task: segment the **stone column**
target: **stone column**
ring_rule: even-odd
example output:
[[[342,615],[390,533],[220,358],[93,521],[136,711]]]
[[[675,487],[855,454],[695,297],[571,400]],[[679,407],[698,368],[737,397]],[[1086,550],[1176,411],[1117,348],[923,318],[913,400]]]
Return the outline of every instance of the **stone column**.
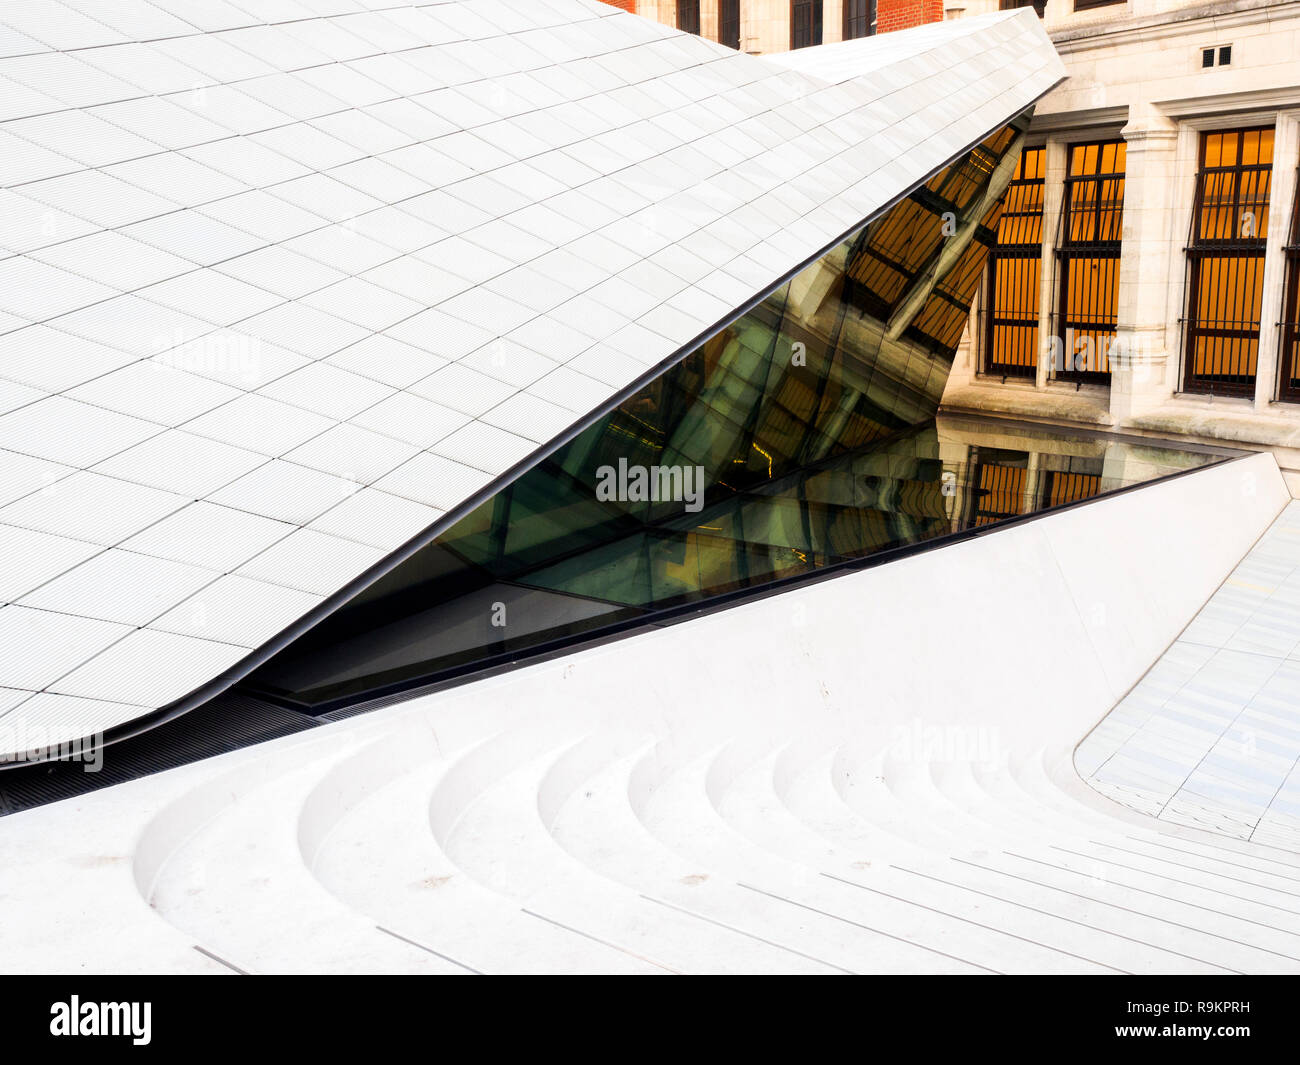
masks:
[[[1038,348],[1039,355],[1035,378],[1035,387],[1044,388],[1052,372],[1051,360],[1055,352],[1065,357],[1064,349],[1052,342],[1052,334],[1059,325],[1054,319],[1057,265],[1055,252],[1064,197],[1064,185],[1068,164],[1067,145],[1060,135],[1049,136],[1045,146],[1044,173],[1045,180],[1042,219],[1042,253],[1040,265]]]
[[[719,38],[719,5],[718,0],[701,0],[700,31],[700,36],[705,39],[716,42]]]
[[[1278,392],[1280,368],[1279,363],[1281,336],[1279,324],[1285,312],[1285,280],[1286,264],[1283,249],[1289,241],[1292,209],[1295,198],[1296,169],[1294,163],[1300,150],[1300,116],[1294,113],[1280,113],[1277,118],[1270,196],[1267,246],[1262,283],[1262,297],[1255,399],[1255,411],[1266,413]]]
[[[823,7],[823,43],[834,43],[843,40],[843,6],[844,0],[825,0]]]
[[[1118,294],[1117,343],[1111,354],[1111,413],[1119,426],[1127,419],[1159,405],[1173,393],[1171,373],[1178,365],[1177,333],[1170,331],[1170,291],[1181,291],[1181,279],[1186,270],[1181,250],[1186,235],[1179,230],[1180,221],[1177,156],[1179,131],[1174,122],[1150,105],[1135,107],[1121,133],[1127,145],[1125,195]]]

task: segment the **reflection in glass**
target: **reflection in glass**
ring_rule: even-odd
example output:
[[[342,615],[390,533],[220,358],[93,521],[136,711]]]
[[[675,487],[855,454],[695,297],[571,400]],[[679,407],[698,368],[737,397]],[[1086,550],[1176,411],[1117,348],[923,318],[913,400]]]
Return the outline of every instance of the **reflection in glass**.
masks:
[[[263,693],[320,708],[515,656],[523,651],[813,573],[1042,506],[1068,502],[1108,487],[1102,466],[1016,463],[995,450],[945,455],[934,416],[984,260],[1004,188],[1015,170],[1020,126],[995,134],[571,439],[261,668],[247,684]],[[1057,483],[1043,473],[1079,476]]]

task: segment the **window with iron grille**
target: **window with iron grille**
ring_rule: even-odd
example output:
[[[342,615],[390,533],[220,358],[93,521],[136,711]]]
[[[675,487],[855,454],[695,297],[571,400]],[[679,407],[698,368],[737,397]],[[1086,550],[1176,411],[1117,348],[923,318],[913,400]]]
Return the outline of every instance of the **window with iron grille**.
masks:
[[[677,28],[681,31],[699,35],[701,22],[700,13],[700,0],[677,0]]]
[[[823,31],[823,0],[792,0],[791,9],[791,48],[794,49],[821,44]]]
[[[1040,18],[1044,17],[1046,0],[1000,0],[999,10],[1012,10],[1027,7],[1033,7],[1036,13]],[[1125,0],[1106,0],[1106,2],[1125,2]]]
[[[866,37],[874,34],[874,26],[876,15],[876,0],[844,0],[843,9],[843,40],[850,40]]]
[[[1004,207],[997,229],[997,242],[990,252],[987,289],[984,370],[991,375],[1030,377],[1036,376],[1041,275],[1045,148],[1036,147],[1023,150],[1004,199]]]
[[[1102,477],[1100,472],[1082,472],[1074,470],[1051,470],[1042,472],[1040,476],[1041,492],[1041,500],[1039,506],[1043,508],[1061,506],[1093,497],[1102,491]],[[1100,466],[1100,460],[1088,460],[1083,460]]]
[[[1274,136],[1272,127],[1203,133],[1190,239],[1188,249],[1188,289],[1185,335],[1183,389],[1188,392],[1253,395],[1256,376]]]
[[[1028,478],[1027,453],[969,446],[967,461],[971,473],[967,501],[966,525],[971,526],[983,526],[1012,518],[1024,513],[1026,500],[1025,492]]]
[[[1290,234],[1290,239],[1284,249],[1286,260],[1286,277],[1284,303],[1284,319],[1281,325],[1281,356],[1280,363],[1282,371],[1280,398],[1285,401],[1300,402],[1300,171],[1298,171]]]
[[[846,283],[854,289],[856,302],[887,322],[920,282],[941,251],[953,225],[959,225],[976,210],[1002,157],[1011,147],[1015,132],[1008,127],[997,132],[915,190],[898,207],[864,229],[852,249],[846,269]],[[975,269],[976,282],[982,269],[983,248],[980,244],[978,259],[953,269],[935,291],[962,284],[968,267]],[[912,324],[930,323],[925,335],[936,341],[948,336],[948,323],[930,315],[931,308],[918,313]],[[997,223],[986,212],[984,222],[990,230]],[[981,241],[977,224],[974,243]],[[963,308],[962,325],[967,315]]]
[[[1126,3],[1128,0],[1074,0],[1074,11],[1080,11]]]
[[[720,0],[719,9],[719,42],[734,49],[740,49],[740,0]]]
[[[1061,342],[1056,377],[1077,382],[1109,383],[1110,376],[1109,355],[1116,333],[1126,150],[1124,141],[1114,141],[1071,145],[1064,191],[1058,256],[1060,284],[1056,334]]]

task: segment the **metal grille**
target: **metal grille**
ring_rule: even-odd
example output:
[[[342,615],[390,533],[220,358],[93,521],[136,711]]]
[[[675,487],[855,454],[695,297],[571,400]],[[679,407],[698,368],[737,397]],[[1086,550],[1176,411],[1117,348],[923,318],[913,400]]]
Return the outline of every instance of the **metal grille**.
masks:
[[[1286,260],[1286,275],[1284,305],[1284,319],[1281,325],[1281,359],[1282,377],[1279,397],[1285,401],[1300,402],[1300,172],[1298,170],[1289,244],[1284,249]]]
[[[740,0],[720,0],[719,9],[719,42],[734,49],[740,49]]]
[[[1187,253],[1189,272],[1183,388],[1189,392],[1252,395],[1256,376],[1274,136],[1272,127],[1202,133],[1191,238]]]
[[[874,26],[876,14],[876,0],[844,0],[843,13],[843,40],[850,40],[866,37],[874,34]]]
[[[822,44],[823,30],[823,0],[792,0],[791,11],[791,49]]]
[[[1122,140],[1072,145],[1065,184],[1059,253],[1061,279],[1057,315],[1063,357],[1055,375],[1065,380],[1109,383],[1109,350],[1116,334],[1126,148]]]
[[[1024,493],[1027,471],[1025,465],[1010,465],[980,462],[975,467],[972,479],[974,487],[971,496],[970,525],[983,526],[1020,515],[1024,509]]]
[[[970,306],[983,274],[989,250],[996,240],[996,231],[1004,206],[1000,201],[992,206],[977,226],[973,236],[957,263],[935,287],[932,293],[904,334],[929,350],[952,358],[968,323]]]
[[[1093,497],[1102,491],[1101,474],[1061,471],[1047,471],[1043,479],[1042,506],[1048,507],[1064,505]]]
[[[992,174],[1014,137],[1014,132],[1006,128],[988,138],[960,160],[943,169],[882,218],[865,229],[852,250],[847,271],[849,281],[858,288],[860,301],[874,314],[887,321],[911,287],[939,251],[951,227],[966,215],[987,186]]]
[[[699,35],[701,22],[700,13],[700,0],[677,0],[677,28],[681,31]]]
[[[985,341],[985,372],[1004,376],[1035,377],[1038,348],[1039,297],[1041,280],[1042,230],[1045,148],[1037,147],[1024,149],[1004,199],[1005,206],[997,231],[997,242],[990,254]]]

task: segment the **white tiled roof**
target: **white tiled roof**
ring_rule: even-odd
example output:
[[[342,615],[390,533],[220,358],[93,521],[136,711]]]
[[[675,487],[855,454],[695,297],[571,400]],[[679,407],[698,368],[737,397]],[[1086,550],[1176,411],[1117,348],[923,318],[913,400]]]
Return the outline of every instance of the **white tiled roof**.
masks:
[[[0,558],[0,731],[49,726],[49,741],[107,728],[177,703],[220,675],[230,679],[257,649],[553,440],[1050,88],[1064,71],[1031,10],[942,25],[871,41],[870,77],[828,81],[673,31],[592,0],[455,0],[414,6],[341,0],[7,0],[0,12]]]

